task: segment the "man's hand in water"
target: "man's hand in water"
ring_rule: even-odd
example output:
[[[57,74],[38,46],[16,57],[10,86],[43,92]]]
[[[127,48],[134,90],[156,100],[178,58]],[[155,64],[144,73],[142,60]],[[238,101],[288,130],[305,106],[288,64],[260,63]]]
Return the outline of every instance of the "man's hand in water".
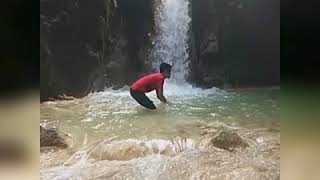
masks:
[[[157,98],[162,102],[166,104],[168,103],[164,96],[160,97]]]
[[[174,104],[172,103],[168,101],[167,100],[166,104],[171,106],[172,105]]]
[[[167,101],[163,94],[163,90],[161,89],[160,89],[156,91],[157,93],[157,97],[161,102],[166,103],[167,103]]]

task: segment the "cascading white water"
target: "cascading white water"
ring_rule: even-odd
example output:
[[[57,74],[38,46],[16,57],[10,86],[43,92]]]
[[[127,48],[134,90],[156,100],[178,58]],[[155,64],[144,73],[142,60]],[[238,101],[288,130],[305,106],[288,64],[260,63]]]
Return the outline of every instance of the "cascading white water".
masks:
[[[191,19],[189,13],[189,0],[161,0],[160,4],[157,8],[157,12],[155,14],[155,18],[157,33],[154,43],[155,43],[154,49],[152,51],[152,64],[155,69],[158,69],[160,64],[163,62],[169,63],[173,65],[172,72],[172,81],[176,84],[185,84],[188,73],[188,56],[189,58],[188,49],[188,32],[190,24]]]

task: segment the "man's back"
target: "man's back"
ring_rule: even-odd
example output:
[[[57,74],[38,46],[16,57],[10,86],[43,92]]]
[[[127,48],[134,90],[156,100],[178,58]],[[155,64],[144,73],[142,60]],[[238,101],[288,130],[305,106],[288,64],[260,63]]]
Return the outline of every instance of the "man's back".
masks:
[[[140,92],[143,93],[149,92],[156,89],[161,89],[163,88],[164,78],[162,74],[160,73],[155,73],[144,76],[131,85],[131,87],[132,89]]]

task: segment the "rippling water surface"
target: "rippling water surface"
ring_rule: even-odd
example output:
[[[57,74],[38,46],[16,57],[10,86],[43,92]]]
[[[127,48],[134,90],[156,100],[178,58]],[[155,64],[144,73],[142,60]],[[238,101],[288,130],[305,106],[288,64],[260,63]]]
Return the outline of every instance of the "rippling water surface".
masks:
[[[45,126],[58,128],[62,131],[71,135],[72,143],[69,148],[63,150],[57,149],[43,150],[41,154],[41,179],[48,179],[144,179],[236,179],[240,177],[247,179],[255,178],[262,179],[277,179],[280,169],[280,140],[279,89],[275,88],[246,90],[234,90],[226,91],[215,88],[205,90],[194,88],[190,86],[178,86],[171,84],[165,84],[165,96],[172,104],[166,105],[161,103],[157,100],[155,92],[147,94],[158,108],[154,111],[146,109],[140,106],[131,98],[127,87],[119,90],[106,89],[105,91],[91,94],[86,97],[69,101],[62,101],[46,102],[41,104],[41,123]],[[221,125],[232,128],[252,145],[248,149],[231,152],[207,146],[211,137],[203,132],[205,124],[213,125],[215,129]]]

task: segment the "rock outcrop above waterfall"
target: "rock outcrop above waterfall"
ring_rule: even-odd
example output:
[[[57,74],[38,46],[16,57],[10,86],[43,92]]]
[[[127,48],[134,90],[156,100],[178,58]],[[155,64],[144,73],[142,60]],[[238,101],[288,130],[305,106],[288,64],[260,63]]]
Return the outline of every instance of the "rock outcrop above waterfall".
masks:
[[[53,128],[45,128],[41,126],[40,127],[40,147],[52,146],[65,148],[66,147],[68,146],[68,142],[70,139],[71,138],[67,135],[61,132],[57,129]]]

